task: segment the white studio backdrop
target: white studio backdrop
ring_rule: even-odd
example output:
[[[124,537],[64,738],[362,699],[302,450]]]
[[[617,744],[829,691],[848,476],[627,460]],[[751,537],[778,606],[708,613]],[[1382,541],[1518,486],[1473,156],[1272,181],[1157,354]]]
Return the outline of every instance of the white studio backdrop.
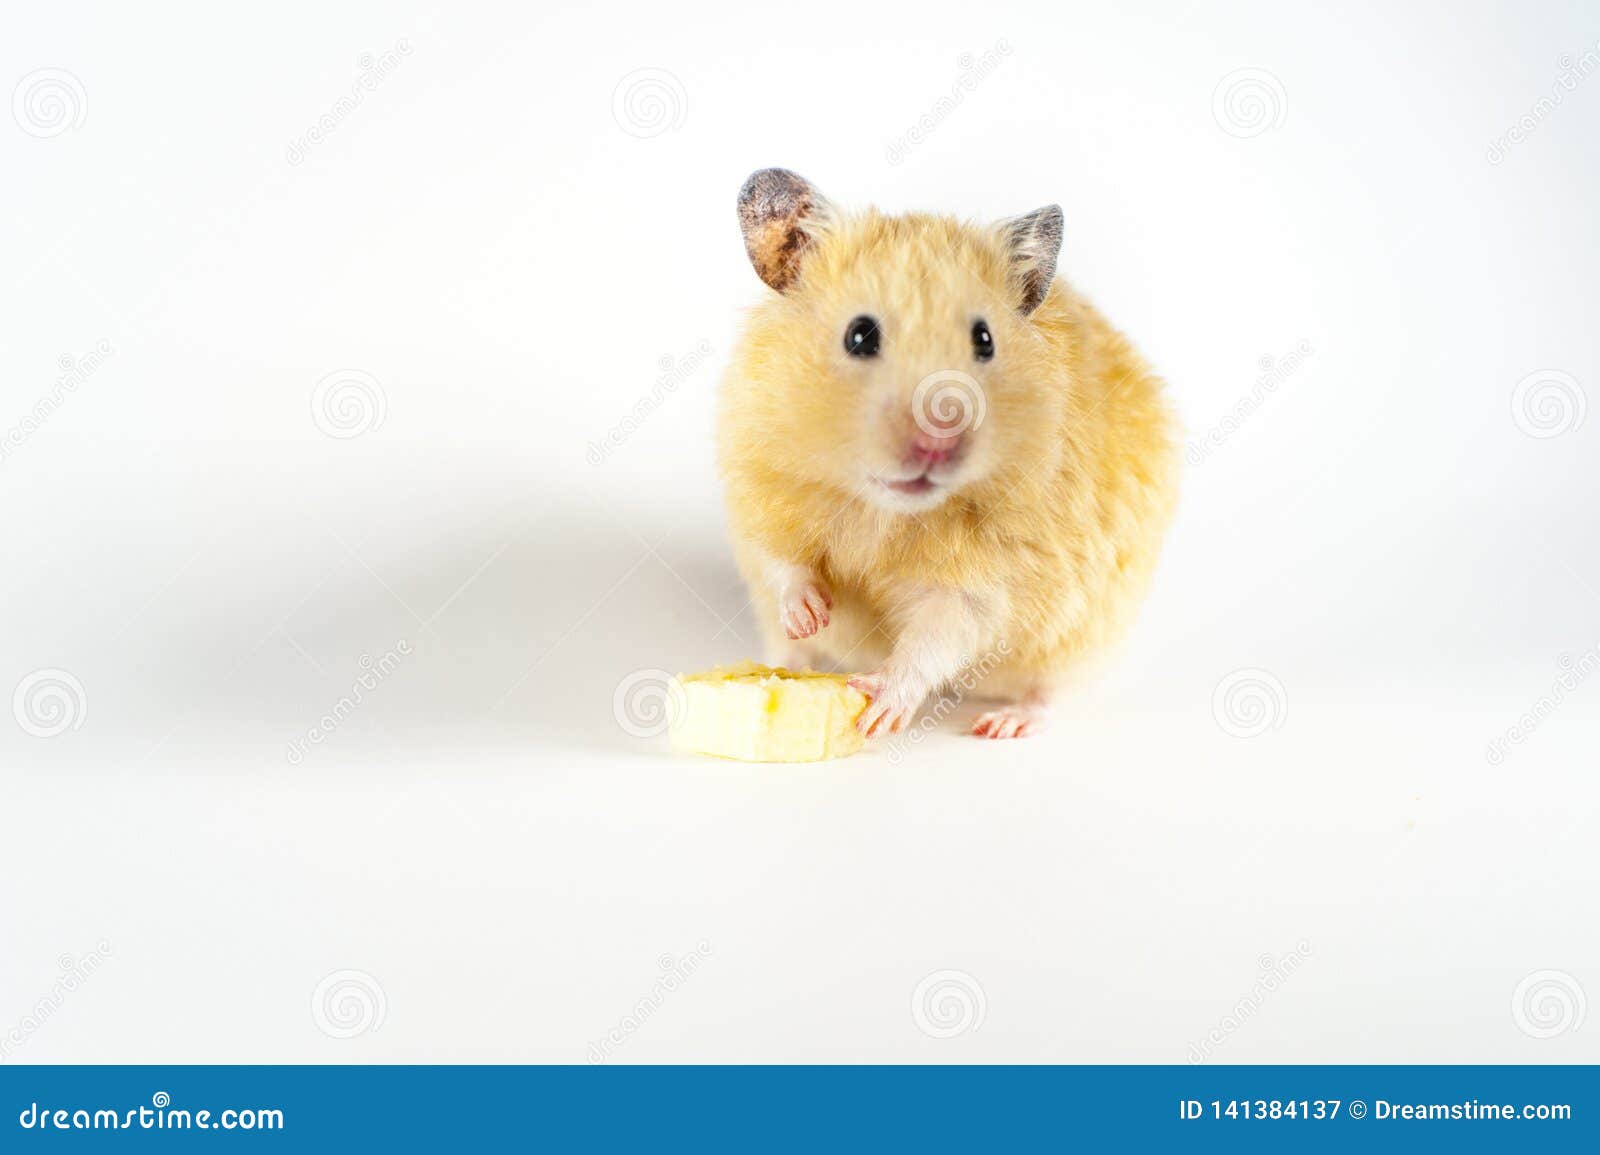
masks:
[[[251,17],[206,6],[36,5],[7,15],[0,67],[11,115],[0,119],[0,502],[8,532],[0,580],[1,717],[0,1056],[4,1061],[289,1060],[1509,1061],[1600,1061],[1586,999],[1600,988],[1592,905],[1600,608],[1596,192],[1600,169],[1600,13],[1588,5],[1126,6],[917,4],[752,8],[287,5]],[[911,757],[779,770],[671,760],[616,712],[616,689],[634,673],[754,657],[758,635],[725,543],[709,423],[740,310],[765,291],[746,264],[732,206],[742,178],[767,164],[797,169],[841,204],[997,218],[1059,201],[1068,222],[1061,265],[1166,375],[1190,437],[1182,506],[1147,609],[1124,651],[1039,740],[996,748],[941,731]]]

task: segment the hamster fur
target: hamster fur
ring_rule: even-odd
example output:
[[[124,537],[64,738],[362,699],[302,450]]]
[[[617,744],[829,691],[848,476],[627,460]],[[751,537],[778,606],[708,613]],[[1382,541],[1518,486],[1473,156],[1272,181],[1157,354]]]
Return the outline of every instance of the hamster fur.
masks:
[[[858,725],[871,736],[902,730],[931,693],[957,680],[1001,704],[979,717],[973,732],[990,737],[1020,737],[1042,726],[1051,699],[1075,671],[1125,631],[1148,582],[1176,498],[1177,432],[1159,380],[1120,332],[1053,272],[1062,232],[1058,206],[985,227],[933,215],[843,214],[796,174],[770,168],[752,175],[740,193],[739,216],[751,262],[773,291],[751,311],[721,388],[717,441],[737,559],[763,623],[770,662],[869,671],[851,680],[872,699]]]

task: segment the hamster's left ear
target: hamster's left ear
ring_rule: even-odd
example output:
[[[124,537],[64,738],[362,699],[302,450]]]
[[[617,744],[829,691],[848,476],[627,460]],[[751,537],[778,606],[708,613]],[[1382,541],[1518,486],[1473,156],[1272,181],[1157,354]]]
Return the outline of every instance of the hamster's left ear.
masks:
[[[998,230],[1010,253],[1012,278],[1021,296],[1020,311],[1025,315],[1031,314],[1044,300],[1052,283],[1063,236],[1063,213],[1060,205],[1049,205],[1026,215],[1000,222]]]
[[[831,206],[811,184],[798,175],[785,169],[771,168],[754,172],[741,187],[738,200],[738,214],[749,259],[762,280],[781,293],[791,286],[799,273],[801,258],[831,214]]]

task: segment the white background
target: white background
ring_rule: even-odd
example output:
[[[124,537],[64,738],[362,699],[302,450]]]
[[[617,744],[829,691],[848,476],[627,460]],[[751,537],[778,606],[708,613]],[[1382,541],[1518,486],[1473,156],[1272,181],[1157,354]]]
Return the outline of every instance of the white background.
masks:
[[[27,5],[8,16],[0,50],[4,95],[43,69],[67,105],[0,116],[0,515],[0,689],[60,670],[78,681],[57,721],[0,712],[0,1039],[6,1061],[582,1061],[616,1028],[615,1061],[1186,1061],[1213,1030],[1209,1061],[1600,1061],[1596,741],[1600,734],[1600,604],[1597,227],[1600,71],[1560,88],[1600,43],[1600,9],[1583,4],[1139,6],[917,3],[794,7],[275,5],[250,18],[215,6]],[[794,167],[840,203],[994,218],[1059,201],[1068,222],[1060,269],[1144,347],[1197,439],[1254,394],[1250,412],[1193,467],[1151,600],[1123,654],[1038,740],[986,745],[951,726],[893,765],[880,752],[815,767],[761,767],[672,759],[613,718],[613,690],[632,672],[754,657],[758,636],[726,547],[709,432],[716,384],[742,308],[765,292],[745,262],[732,204],[749,170]],[[342,438],[313,393],[336,370],[370,374],[383,402]],[[412,653],[297,765],[286,751],[402,639]],[[712,353],[596,466],[588,453],[704,341]],[[701,961],[634,1031],[623,1022],[674,956]],[[1557,685],[1575,683],[1497,763],[1486,751]],[[113,351],[39,421],[29,415],[100,341]],[[1213,699],[1239,670],[1259,688],[1257,716]],[[1217,90],[1238,69],[1264,105],[1230,112]],[[1230,1026],[1271,961],[1300,963]],[[1313,353],[1273,390],[1254,385],[1302,341]],[[105,954],[62,998],[60,963]],[[946,996],[916,1007],[919,983],[948,970]],[[924,139],[893,158],[889,147],[926,116]],[[961,60],[1000,60],[968,89]],[[324,996],[350,970],[355,999]]]

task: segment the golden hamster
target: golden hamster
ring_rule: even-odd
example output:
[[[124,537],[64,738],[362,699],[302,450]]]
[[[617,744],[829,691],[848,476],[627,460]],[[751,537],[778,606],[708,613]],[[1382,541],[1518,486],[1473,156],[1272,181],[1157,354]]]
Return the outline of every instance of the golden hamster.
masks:
[[[868,737],[902,730],[932,692],[956,682],[1000,703],[977,719],[973,732],[992,738],[1022,737],[1041,727],[1051,700],[1074,670],[1124,632],[1147,585],[1176,498],[1177,436],[1162,384],[1125,337],[1055,273],[1064,222],[1058,205],[986,226],[929,214],[843,213],[792,171],[768,169],[752,174],[739,193],[738,214],[749,259],[771,291],[750,313],[721,388],[718,447],[737,559],[762,618],[771,663],[792,667],[867,670],[850,681],[871,699],[856,725]]]

